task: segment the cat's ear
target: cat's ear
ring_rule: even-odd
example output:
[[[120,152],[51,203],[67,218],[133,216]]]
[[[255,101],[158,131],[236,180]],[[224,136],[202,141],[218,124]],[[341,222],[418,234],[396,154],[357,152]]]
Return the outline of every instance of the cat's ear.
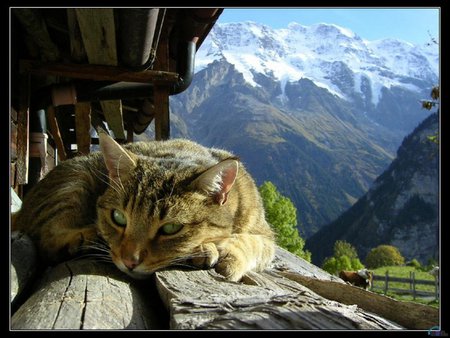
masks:
[[[192,184],[193,187],[205,192],[212,197],[217,204],[222,205],[227,201],[227,196],[233,185],[237,176],[238,170],[238,161],[231,159],[227,159],[217,164],[203,172]]]
[[[106,133],[102,131],[98,132],[99,138],[99,143],[101,151],[103,155],[110,179],[116,181],[121,181],[125,180],[128,174],[136,165],[135,159],[111,137]]]

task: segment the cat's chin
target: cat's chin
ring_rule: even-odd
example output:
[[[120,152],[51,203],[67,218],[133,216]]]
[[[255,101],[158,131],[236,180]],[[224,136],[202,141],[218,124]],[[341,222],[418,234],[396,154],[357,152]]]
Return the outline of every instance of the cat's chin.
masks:
[[[136,279],[142,280],[147,279],[154,273],[152,272],[147,273],[131,271],[127,270],[128,271],[123,271],[133,278]]]
[[[142,280],[149,278],[153,273],[154,272],[149,272],[131,271],[126,268],[121,268],[119,267],[120,270],[125,273],[131,277],[135,279]]]

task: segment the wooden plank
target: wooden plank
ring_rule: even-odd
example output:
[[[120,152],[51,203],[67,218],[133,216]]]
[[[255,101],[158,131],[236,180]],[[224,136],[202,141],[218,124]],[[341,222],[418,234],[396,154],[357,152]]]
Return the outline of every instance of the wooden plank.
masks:
[[[328,299],[336,301],[340,303],[350,305],[354,304],[363,309],[379,315],[387,319],[397,323],[408,329],[421,330],[427,330],[434,326],[439,326],[439,310],[433,307],[411,302],[398,301],[389,297],[370,292],[360,288],[351,285],[316,279],[288,272],[281,272],[283,276],[296,281],[318,294]]]
[[[15,109],[11,107],[11,128],[10,151],[11,156],[10,161],[10,186],[14,188],[15,189],[17,185],[16,182],[16,171],[17,151],[18,134],[17,131],[17,113]]]
[[[94,64],[116,66],[118,63],[116,45],[114,17],[114,13],[112,8],[93,9],[81,8],[75,9],[85,49],[88,57],[89,63]],[[100,101],[107,122],[109,126],[114,133],[115,137],[119,139],[125,139],[121,100]]]
[[[170,138],[170,131],[169,108],[169,87],[154,86],[154,100],[155,122],[155,140],[166,140]]]
[[[17,113],[13,107],[11,110],[11,136],[10,145],[11,157],[11,161],[15,161],[17,158],[17,136],[18,138],[17,129]]]
[[[19,107],[17,113],[17,151],[16,174],[16,180],[17,184],[28,184],[28,175],[29,153],[30,150],[29,145],[29,110],[30,76],[28,75],[21,74],[19,81],[20,81],[21,93],[19,101]]]
[[[87,57],[78,23],[76,13],[74,8],[69,8],[65,11],[67,11],[67,15],[68,27],[70,43],[70,51],[71,59],[77,62],[84,62],[87,58]]]
[[[157,308],[152,308],[151,304],[160,304],[158,299],[152,299],[153,295],[147,292],[141,283],[130,279],[127,275],[123,274],[114,266],[86,260],[68,262],[58,265],[45,273],[32,295],[12,316],[11,326],[12,330],[35,329],[139,329],[143,330],[167,328],[162,323]]]
[[[91,121],[91,107],[90,103],[77,103],[75,106],[75,127],[77,143],[78,152],[84,155],[89,154],[90,150],[91,139],[90,135]]]
[[[55,111],[56,108],[50,105],[47,109],[47,118],[49,129],[57,148],[58,152],[58,157],[60,160],[64,160],[68,157],[65,150],[64,145],[59,128],[58,122],[56,118]]]
[[[229,282],[212,270],[188,270],[174,269],[156,272],[156,285],[163,301],[171,315],[170,329],[281,329],[285,330],[354,329],[401,329],[401,327],[369,312],[363,311],[355,306],[344,305],[324,298],[298,283],[280,275],[275,267],[261,273],[250,273],[239,283]],[[300,258],[296,258],[300,265],[307,266]],[[338,282],[334,284],[344,284]]]
[[[110,65],[114,66],[118,64],[116,49],[115,27],[114,20],[114,13],[112,8],[98,8],[94,9],[90,8],[76,8],[75,10],[83,42],[90,64]]]
[[[122,104],[120,100],[106,100],[100,102],[103,112],[109,127],[113,132],[115,138],[123,140],[126,138],[124,128],[123,117]]]
[[[148,70],[137,72],[132,72],[127,69],[119,67],[99,65],[89,64],[62,64],[58,63],[54,64],[47,64],[36,61],[26,60],[21,60],[21,66],[25,70],[37,75],[50,75],[82,79],[101,81],[113,81],[117,82],[122,81],[126,82],[149,83],[151,82],[162,85],[168,85],[176,83],[178,81],[179,77],[178,73],[154,70]]]
[[[272,264],[272,269],[281,272],[290,272],[318,279],[334,281],[335,282],[345,284],[345,282],[337,276],[329,274],[329,273],[299,257],[280,247],[276,247],[276,254],[274,260]]]
[[[47,143],[47,148],[46,165],[47,173],[53,169],[56,165],[55,155],[55,151],[50,143]]]

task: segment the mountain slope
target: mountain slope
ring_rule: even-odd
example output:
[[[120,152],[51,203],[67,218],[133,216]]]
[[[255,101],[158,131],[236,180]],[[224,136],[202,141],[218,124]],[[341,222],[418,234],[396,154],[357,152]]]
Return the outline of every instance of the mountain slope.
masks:
[[[398,247],[401,253],[409,260],[415,258],[426,264],[429,257],[438,258],[438,242],[439,227],[438,218],[439,196],[439,165],[438,146],[426,138],[438,131],[438,114],[433,114],[424,121],[408,136],[404,140],[398,151],[397,157],[385,172],[377,178],[374,184],[367,193],[353,206],[334,221],[323,228],[306,241],[306,248],[312,252],[314,264],[321,264],[324,258],[332,255],[333,245],[336,240],[345,240],[355,246],[361,258],[364,259],[370,249],[382,244],[390,244]]]
[[[301,223],[305,226],[301,231],[308,236],[318,230],[320,224],[326,223],[348,207],[364,193],[381,170],[392,160],[392,156],[380,146],[368,139],[363,126],[349,104],[315,85],[309,80],[303,79],[286,87],[287,98],[299,91],[307,98],[300,109],[294,107],[289,110],[279,109],[271,103],[269,90],[247,84],[240,73],[230,64],[225,61],[216,62],[198,73],[188,92],[173,99],[170,104],[174,115],[185,122],[188,137],[208,146],[222,147],[233,151],[242,159],[259,184],[269,180],[276,184],[282,193],[290,197],[297,206]],[[174,136],[186,136],[175,132]]]

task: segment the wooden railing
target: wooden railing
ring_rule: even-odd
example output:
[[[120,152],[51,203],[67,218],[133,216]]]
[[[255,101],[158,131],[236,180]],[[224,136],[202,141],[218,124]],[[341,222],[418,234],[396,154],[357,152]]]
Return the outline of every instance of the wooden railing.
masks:
[[[415,278],[415,272],[411,271],[409,278],[405,278],[395,277],[389,276],[389,271],[386,271],[385,276],[379,275],[374,275],[371,290],[376,289],[383,290],[385,295],[389,290],[397,294],[411,294],[415,300],[417,296],[418,297],[434,297],[436,300],[439,299],[439,280],[438,276],[434,276],[434,280],[420,280]],[[408,289],[395,288],[389,285],[392,282],[397,282],[410,284]],[[416,285],[434,285],[434,292],[429,291],[417,290]],[[384,286],[375,286],[375,282],[384,281]]]

